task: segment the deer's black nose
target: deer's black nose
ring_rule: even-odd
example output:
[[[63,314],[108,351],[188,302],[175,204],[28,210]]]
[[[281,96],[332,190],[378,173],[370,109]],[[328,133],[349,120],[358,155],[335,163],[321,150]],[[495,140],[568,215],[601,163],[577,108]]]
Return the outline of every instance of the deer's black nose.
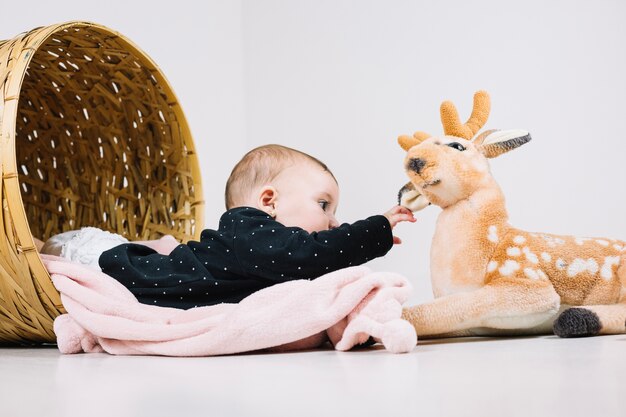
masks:
[[[411,158],[408,163],[407,165],[407,169],[415,172],[419,174],[420,172],[426,164],[426,163],[423,159],[417,158]]]

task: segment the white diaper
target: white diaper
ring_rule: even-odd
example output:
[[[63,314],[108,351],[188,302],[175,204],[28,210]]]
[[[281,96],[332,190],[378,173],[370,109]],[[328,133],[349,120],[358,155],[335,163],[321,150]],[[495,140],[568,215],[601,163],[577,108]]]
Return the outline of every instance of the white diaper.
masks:
[[[128,243],[127,239],[120,235],[112,233],[93,227],[84,227],[79,230],[65,232],[53,236],[47,240],[41,249],[40,253],[50,254],[62,257],[74,262],[80,263],[91,267],[95,269],[100,270],[98,259],[103,252],[124,243]]]

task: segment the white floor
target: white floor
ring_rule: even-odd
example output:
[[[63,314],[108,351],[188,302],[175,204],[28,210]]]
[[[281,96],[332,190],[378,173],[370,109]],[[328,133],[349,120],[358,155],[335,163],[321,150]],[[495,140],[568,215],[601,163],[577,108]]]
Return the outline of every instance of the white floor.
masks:
[[[39,416],[44,417],[99,416],[212,416],[295,416],[445,416],[626,416],[626,335],[577,339],[559,339],[553,336],[529,338],[501,339],[482,338],[421,341],[412,353],[401,355],[391,354],[378,347],[349,352],[326,350],[282,354],[256,354],[206,358],[116,357],[103,354],[60,355],[55,348],[0,348],[0,417]]]

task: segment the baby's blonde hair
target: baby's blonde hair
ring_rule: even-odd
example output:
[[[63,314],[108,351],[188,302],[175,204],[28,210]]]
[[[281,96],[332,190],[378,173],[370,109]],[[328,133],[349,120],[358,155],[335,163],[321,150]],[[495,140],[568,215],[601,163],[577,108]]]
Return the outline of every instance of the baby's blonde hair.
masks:
[[[281,172],[296,161],[301,160],[312,162],[318,165],[325,171],[335,178],[333,174],[325,164],[316,158],[305,153],[285,146],[274,144],[270,144],[257,147],[246,153],[233,169],[227,181],[225,191],[225,204],[227,210],[242,204],[254,189],[270,182]]]

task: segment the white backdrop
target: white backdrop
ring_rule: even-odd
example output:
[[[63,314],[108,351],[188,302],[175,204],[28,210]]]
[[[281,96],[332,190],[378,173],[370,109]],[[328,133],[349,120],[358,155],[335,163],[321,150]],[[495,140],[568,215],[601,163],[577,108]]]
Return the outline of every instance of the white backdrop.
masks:
[[[213,228],[224,208],[223,187],[233,165],[246,149],[243,91],[243,64],[241,18],[241,2],[228,0],[210,1],[178,0],[174,2],[161,0],[107,0],[103,1],[85,0],[36,0],[28,3],[8,0],[0,0],[0,39],[9,39],[19,33],[41,26],[73,20],[81,20],[95,22],[116,30],[129,38],[150,56],[162,70],[176,94],[188,120],[200,160],[207,206],[205,225]]]
[[[339,180],[342,195],[338,218],[350,222],[386,210],[394,204],[397,190],[406,180],[402,167],[403,152],[395,143],[397,135],[420,130],[440,134],[439,105],[444,98],[454,100],[463,119],[469,116],[473,91],[486,88],[493,98],[488,128],[526,128],[533,135],[533,142],[492,162],[492,170],[506,194],[512,224],[526,229],[555,233],[626,238],[626,132],[622,131],[626,115],[626,2],[601,0],[592,2],[528,0],[524,2],[485,1],[421,1],[297,0],[137,2],[112,0],[98,5],[68,0],[19,6],[17,2],[2,1],[0,38],[8,38],[36,26],[77,19],[91,20],[116,29],[133,40],[159,64],[175,89],[189,120],[201,160],[207,206],[207,227],[214,227],[223,208],[223,186],[232,166],[245,150],[264,143],[279,143],[306,151],[326,162]],[[413,303],[431,298],[428,270],[428,253],[438,209],[431,207],[418,214],[417,224],[400,226],[395,230],[405,243],[393,249],[385,258],[370,263],[374,269],[398,271],[409,277],[416,287]]]
[[[394,142],[399,134],[422,130],[435,134],[442,132],[439,120],[439,103],[452,98],[464,119],[470,115],[473,91],[486,88],[492,96],[492,111],[487,127],[529,129],[534,141],[492,162],[492,170],[506,194],[512,225],[546,232],[626,238],[626,132],[621,128],[626,120],[626,2],[614,1],[579,2],[530,0],[522,2],[486,1],[320,1],[256,1],[243,2],[244,69],[247,140],[249,146],[273,141],[301,148],[319,157],[333,169],[341,186],[340,220],[353,221],[392,206],[398,189],[406,180],[402,167],[403,152]],[[428,268],[428,253],[438,209],[431,207],[418,214],[418,223],[396,228],[405,243],[371,265],[378,269],[399,271],[409,277],[416,287],[415,302],[431,298]]]

